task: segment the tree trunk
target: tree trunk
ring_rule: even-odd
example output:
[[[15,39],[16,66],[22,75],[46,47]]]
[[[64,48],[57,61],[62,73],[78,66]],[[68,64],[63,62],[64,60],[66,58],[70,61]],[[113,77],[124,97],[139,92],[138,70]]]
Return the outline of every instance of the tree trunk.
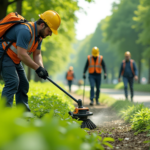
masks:
[[[28,81],[32,80],[31,79],[31,69],[32,68],[28,67],[27,74]]]
[[[140,83],[141,75],[141,58],[138,62],[138,83]]]
[[[148,64],[148,75],[149,73],[148,78],[148,84],[150,84],[150,59],[149,57]]]
[[[17,11],[21,16],[22,14],[22,0],[18,0],[17,3]]]
[[[4,18],[6,16],[8,4],[8,0],[0,0],[0,20]]]

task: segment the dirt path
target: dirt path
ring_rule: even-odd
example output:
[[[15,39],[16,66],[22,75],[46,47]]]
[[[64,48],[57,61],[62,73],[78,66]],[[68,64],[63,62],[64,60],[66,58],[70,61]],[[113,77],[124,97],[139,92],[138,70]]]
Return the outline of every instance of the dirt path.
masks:
[[[150,150],[150,145],[142,143],[145,141],[150,139],[150,138],[146,136],[146,133],[142,133],[135,136],[133,131],[131,129],[130,125],[125,123],[122,119],[119,118],[115,112],[108,107],[104,105],[96,106],[97,105],[91,106],[89,106],[89,102],[90,102],[88,98],[85,98],[84,101],[84,106],[88,107],[93,113],[94,115],[90,118],[97,126],[98,127],[94,130],[93,130],[89,132],[93,132],[97,131],[102,137],[111,137],[115,139],[115,142],[111,143],[113,146],[114,147],[113,150]],[[82,96],[79,96],[73,93],[71,94],[77,99],[82,99]],[[107,150],[109,150],[108,146],[104,148]]]

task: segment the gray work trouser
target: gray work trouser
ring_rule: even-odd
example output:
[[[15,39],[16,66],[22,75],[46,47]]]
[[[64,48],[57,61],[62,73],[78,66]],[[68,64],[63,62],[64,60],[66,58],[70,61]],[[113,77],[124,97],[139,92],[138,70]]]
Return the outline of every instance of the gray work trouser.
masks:
[[[28,103],[28,98],[27,94],[29,89],[29,83],[26,76],[24,69],[21,63],[20,64],[16,64],[9,66],[4,66],[3,65],[1,74],[3,79],[5,83],[5,85],[2,92],[2,97],[5,97],[6,99],[6,105],[9,107],[11,107],[13,103],[13,98],[16,93],[16,105],[21,105],[25,106],[26,110],[29,111],[30,111]]]

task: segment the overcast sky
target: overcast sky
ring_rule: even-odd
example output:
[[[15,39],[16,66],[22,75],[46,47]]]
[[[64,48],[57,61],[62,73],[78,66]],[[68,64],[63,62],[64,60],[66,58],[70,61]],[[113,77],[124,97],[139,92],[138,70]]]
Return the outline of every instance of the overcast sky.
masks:
[[[84,1],[86,0],[79,0],[79,6],[81,6],[86,12],[86,14],[82,12],[76,12],[76,14],[79,19],[75,26],[76,30],[76,37],[78,40],[82,40],[83,39],[88,35],[94,32],[97,26],[97,25],[100,21],[101,20],[105,18],[106,16],[111,15],[111,11],[112,5],[113,2],[117,2],[119,0],[95,0],[95,2],[93,3],[88,3]]]

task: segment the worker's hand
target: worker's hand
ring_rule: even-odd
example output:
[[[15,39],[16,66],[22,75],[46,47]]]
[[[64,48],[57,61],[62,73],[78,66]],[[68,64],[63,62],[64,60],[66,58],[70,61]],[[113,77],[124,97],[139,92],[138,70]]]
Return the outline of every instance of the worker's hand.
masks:
[[[45,68],[44,68],[40,66],[36,71],[37,75],[41,78],[46,79],[48,77],[48,73]]]
[[[122,81],[120,80],[122,79],[118,78],[118,82]]]
[[[134,78],[137,82],[138,79],[138,76],[134,76]]]
[[[83,79],[86,79],[86,75],[84,73],[83,75]]]
[[[105,80],[107,78],[107,74],[105,72],[104,77]]]

